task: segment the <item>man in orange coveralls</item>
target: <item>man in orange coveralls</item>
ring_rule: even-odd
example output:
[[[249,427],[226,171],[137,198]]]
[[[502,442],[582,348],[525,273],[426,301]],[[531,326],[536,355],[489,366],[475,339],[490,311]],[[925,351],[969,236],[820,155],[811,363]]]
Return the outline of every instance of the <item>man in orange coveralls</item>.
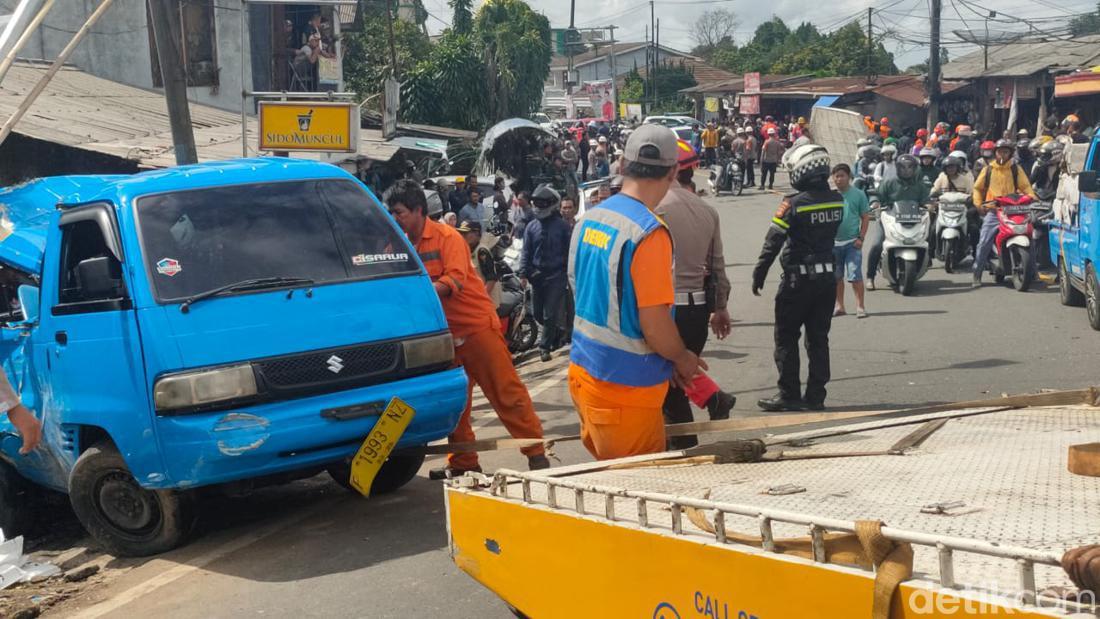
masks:
[[[677,174],[679,150],[676,135],[666,127],[650,124],[633,131],[625,146],[622,171],[624,177],[622,191],[586,213],[575,226],[570,250],[569,277],[575,292],[575,314],[568,387],[580,416],[582,442],[595,457],[602,460],[665,451],[665,433],[662,407],[671,380],[680,386],[689,385],[696,374],[708,366],[684,345],[673,318],[674,293],[672,240],[667,227],[653,212],[664,197]]]
[[[454,338],[456,363],[463,367],[470,381],[466,407],[456,428],[449,438],[452,443],[477,440],[470,421],[473,384],[478,384],[510,434],[516,438],[543,438],[542,424],[535,412],[529,393],[516,372],[500,328],[500,323],[483,281],[476,275],[466,241],[455,229],[428,219],[425,193],[417,182],[405,179],[397,182],[385,195],[386,207],[415,247],[441,300],[448,324]],[[480,469],[476,452],[450,454],[447,467],[430,471],[430,479],[444,479]],[[542,444],[522,448],[532,470],[548,468],[549,464]]]

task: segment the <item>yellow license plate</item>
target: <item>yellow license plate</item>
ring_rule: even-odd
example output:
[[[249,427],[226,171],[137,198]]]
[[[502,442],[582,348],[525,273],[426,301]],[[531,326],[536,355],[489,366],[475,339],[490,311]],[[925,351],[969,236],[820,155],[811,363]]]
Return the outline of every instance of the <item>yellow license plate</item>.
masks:
[[[376,476],[410,423],[415,414],[414,409],[397,397],[393,397],[364,441],[352,461],[350,482],[353,487],[364,496],[369,496],[371,487]]]

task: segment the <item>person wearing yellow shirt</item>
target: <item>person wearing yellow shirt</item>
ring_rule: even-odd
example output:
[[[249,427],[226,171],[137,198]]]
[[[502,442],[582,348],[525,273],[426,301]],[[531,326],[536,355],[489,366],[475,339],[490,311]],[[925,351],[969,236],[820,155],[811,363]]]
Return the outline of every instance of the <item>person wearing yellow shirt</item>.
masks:
[[[719,144],[719,133],[713,121],[707,123],[707,128],[702,132],[701,136],[704,153],[705,165],[709,166],[716,164],[716,158],[717,148]]]
[[[975,206],[983,218],[974,265],[972,288],[981,287],[981,278],[992,250],[999,224],[996,211],[987,204],[999,197],[1012,194],[1027,194],[1037,199],[1026,172],[1013,160],[1015,145],[1011,140],[1002,139],[996,143],[993,160],[979,174],[975,182],[972,198]]]

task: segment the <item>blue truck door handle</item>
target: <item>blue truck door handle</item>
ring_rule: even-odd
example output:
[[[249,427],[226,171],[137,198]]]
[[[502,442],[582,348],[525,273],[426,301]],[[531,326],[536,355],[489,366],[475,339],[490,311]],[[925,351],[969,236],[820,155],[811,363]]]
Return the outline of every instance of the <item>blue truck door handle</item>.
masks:
[[[67,331],[56,331],[55,334],[55,341],[61,346],[67,345],[68,341]]]

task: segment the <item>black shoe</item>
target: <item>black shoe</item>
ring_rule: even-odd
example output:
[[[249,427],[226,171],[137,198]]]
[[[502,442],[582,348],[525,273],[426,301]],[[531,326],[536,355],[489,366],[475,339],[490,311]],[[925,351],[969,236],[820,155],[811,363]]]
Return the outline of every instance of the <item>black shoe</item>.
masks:
[[[717,391],[706,404],[707,409],[711,420],[724,420],[730,418],[730,411],[736,403],[736,396],[722,391]]]
[[[542,350],[540,354],[540,360],[543,362],[549,362],[552,358],[551,352],[547,350]]]
[[[551,464],[547,456],[542,454],[538,455],[529,456],[528,459],[529,470],[536,471],[550,468]]]
[[[770,412],[795,411],[799,411],[804,410],[804,403],[799,399],[790,399],[786,398],[781,394],[777,394],[771,398],[758,400],[757,404],[760,409]]]
[[[473,472],[482,473],[482,467],[478,466],[470,469],[457,469],[448,467],[433,469],[429,471],[429,479],[436,481],[451,479],[463,476],[466,472]]]
[[[804,406],[808,409],[812,411],[824,411],[826,408],[824,401],[814,402],[806,401]]]

